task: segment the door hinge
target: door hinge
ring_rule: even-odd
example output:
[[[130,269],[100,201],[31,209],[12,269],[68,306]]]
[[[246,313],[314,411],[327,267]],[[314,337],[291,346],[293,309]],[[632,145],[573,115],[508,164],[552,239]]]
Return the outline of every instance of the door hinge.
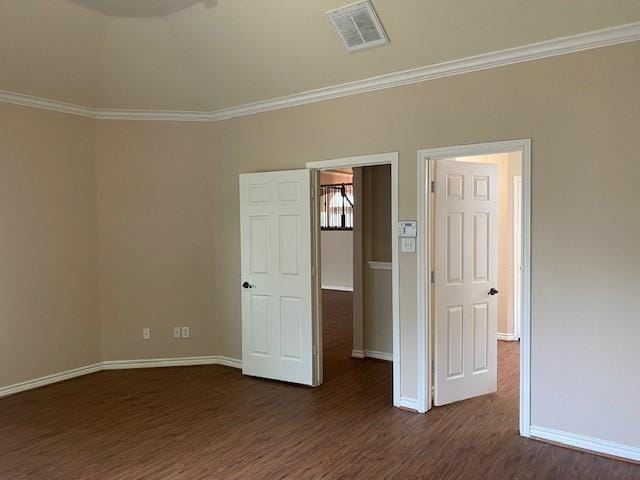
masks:
[[[315,265],[312,265],[311,267],[311,271],[312,277],[315,277]]]
[[[430,189],[431,193],[435,193],[435,181],[431,181],[430,185]]]
[[[313,347],[313,356],[315,357],[317,354],[317,345],[314,344]]]
[[[431,283],[435,283],[435,272],[433,269],[431,272]]]

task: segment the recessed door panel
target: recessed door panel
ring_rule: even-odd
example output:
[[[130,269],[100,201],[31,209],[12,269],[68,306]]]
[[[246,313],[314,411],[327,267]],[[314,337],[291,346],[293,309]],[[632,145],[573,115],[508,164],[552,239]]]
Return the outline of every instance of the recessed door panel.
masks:
[[[257,183],[258,184],[253,184],[248,187],[248,203],[253,206],[262,205],[267,205],[269,202],[269,195],[270,185]]]
[[[269,216],[262,215],[260,216],[253,216],[249,218],[250,240],[250,272],[253,274],[266,274],[269,270],[269,239],[270,235],[269,228],[269,224],[270,220]]]
[[[473,344],[473,373],[483,372],[488,369],[489,334],[488,327],[489,305],[487,303],[474,304],[472,310],[473,314],[472,318]]]
[[[447,200],[464,200],[464,175],[453,174],[447,176]]]
[[[282,297],[280,307],[280,318],[281,354],[282,358],[292,360],[301,361],[301,324],[302,302],[300,298],[286,297]]]
[[[299,200],[299,192],[300,184],[297,182],[280,182],[278,185],[278,199],[280,203],[297,203]]]
[[[279,241],[280,249],[279,257],[280,261],[280,273],[283,275],[298,275],[299,271],[299,241],[300,243],[299,227],[300,219],[298,215],[282,215],[279,217],[280,235]]]
[[[464,335],[463,316],[463,306],[452,306],[447,308],[447,348],[448,352],[447,359],[447,379],[457,378],[463,375],[464,366],[463,355],[463,339]]]
[[[269,316],[270,304],[270,297],[265,295],[251,295],[250,300],[251,343],[251,353],[266,356],[271,356],[270,341],[270,321]]]
[[[446,233],[447,283],[450,285],[458,285],[463,283],[464,277],[464,212],[448,212],[446,219]]]
[[[483,201],[489,200],[490,184],[490,177],[483,175],[473,175],[473,184],[474,200]]]
[[[488,212],[473,213],[473,224],[472,251],[473,259],[472,263],[473,267],[473,281],[477,283],[480,282],[487,282],[489,273],[489,250],[490,246],[489,239],[489,229],[490,221]]]

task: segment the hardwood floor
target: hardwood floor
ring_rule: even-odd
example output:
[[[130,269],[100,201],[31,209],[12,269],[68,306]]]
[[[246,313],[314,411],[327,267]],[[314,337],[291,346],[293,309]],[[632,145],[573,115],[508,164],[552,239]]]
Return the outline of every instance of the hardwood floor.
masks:
[[[357,479],[631,479],[640,478],[640,466],[520,438],[517,431],[518,345],[500,343],[499,393],[436,409],[424,416],[392,408],[391,364],[377,360],[351,360],[351,293],[331,292],[325,293],[325,385],[316,389],[243,377],[239,370],[218,366],[203,366],[102,372],[5,398],[0,400],[0,479],[98,479],[121,480],[146,479]]]

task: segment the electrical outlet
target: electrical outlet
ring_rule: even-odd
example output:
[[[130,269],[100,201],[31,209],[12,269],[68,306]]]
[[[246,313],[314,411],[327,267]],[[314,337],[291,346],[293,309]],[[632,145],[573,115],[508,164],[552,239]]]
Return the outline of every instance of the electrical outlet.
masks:
[[[143,339],[147,340],[151,338],[151,332],[150,328],[145,327],[144,329],[143,327]]]
[[[182,338],[190,338],[190,327],[186,326],[188,327],[181,327]]]
[[[181,328],[179,327],[174,327],[173,330],[173,338],[181,338]]]

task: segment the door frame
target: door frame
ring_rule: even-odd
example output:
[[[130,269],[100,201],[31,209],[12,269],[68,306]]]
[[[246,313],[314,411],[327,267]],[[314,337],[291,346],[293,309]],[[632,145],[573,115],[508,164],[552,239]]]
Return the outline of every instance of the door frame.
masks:
[[[522,281],[522,270],[517,266],[522,264],[522,211],[516,218],[516,212],[523,201],[522,192],[522,175],[514,176],[513,187],[512,223],[513,227],[513,290],[514,288],[512,317],[513,325],[513,334],[514,340],[520,340],[520,330],[521,326],[519,321],[521,306],[521,292],[515,291],[517,285],[521,285]]]
[[[530,410],[531,388],[530,376],[531,328],[531,160],[531,138],[417,150],[417,180],[418,184],[417,223],[417,318],[418,360],[418,411],[425,412],[433,406],[433,362],[431,345],[432,337],[431,325],[429,312],[432,302],[427,274],[433,268],[429,253],[433,242],[431,229],[429,227],[431,202],[428,187],[432,179],[430,166],[436,159],[477,155],[496,154],[520,151],[522,156],[522,272],[520,326],[521,337],[520,346],[520,416],[519,427],[521,436],[530,437]]]
[[[319,170],[332,168],[359,167],[382,165],[391,165],[391,224],[392,246],[392,314],[393,348],[393,406],[411,409],[416,409],[415,401],[411,399],[402,400],[400,388],[401,360],[400,350],[399,287],[398,210],[398,152],[383,153],[364,155],[309,162],[306,163],[306,168],[311,170],[314,195],[312,206],[312,268],[315,273],[313,286],[315,294],[314,307],[314,348],[316,352],[314,366],[314,384],[319,386],[322,382],[322,326],[321,303],[321,285],[319,272],[320,258],[320,232],[319,221],[318,196],[315,192],[317,188]]]

